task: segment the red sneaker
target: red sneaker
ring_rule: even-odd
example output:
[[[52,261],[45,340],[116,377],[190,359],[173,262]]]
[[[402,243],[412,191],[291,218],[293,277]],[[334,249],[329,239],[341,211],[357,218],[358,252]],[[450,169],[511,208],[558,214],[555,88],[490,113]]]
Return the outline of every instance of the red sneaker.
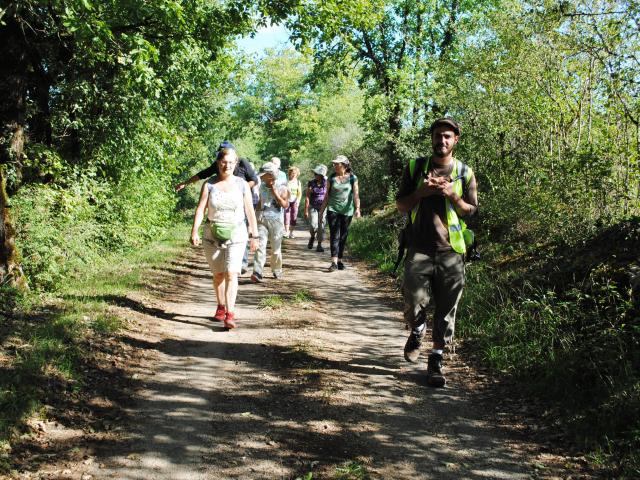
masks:
[[[218,304],[214,317],[213,316],[214,320],[223,322],[225,321],[226,309],[224,305],[223,305]]]
[[[227,312],[224,320],[224,324],[225,328],[230,329],[236,328],[235,317],[235,313],[231,312]]]

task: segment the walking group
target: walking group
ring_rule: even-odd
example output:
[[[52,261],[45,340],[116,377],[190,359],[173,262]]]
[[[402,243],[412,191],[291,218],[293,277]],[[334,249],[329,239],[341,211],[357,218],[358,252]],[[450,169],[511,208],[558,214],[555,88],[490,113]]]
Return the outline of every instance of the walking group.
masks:
[[[226,141],[219,144],[215,163],[176,186],[177,192],[189,184],[204,179],[191,233],[191,243],[195,246],[202,244],[205,256],[212,272],[217,305],[213,318],[229,330],[237,327],[235,312],[239,276],[247,271],[250,252],[254,254],[251,281],[257,284],[265,281],[264,269],[269,246],[271,275],[276,281],[283,278],[282,242],[284,238],[294,238],[300,204],[304,195],[304,216],[309,226],[308,249],[323,253],[325,225],[329,226],[329,243],[331,260],[327,273],[345,269],[343,258],[352,219],[361,216],[359,183],[348,157],[338,154],[332,162],[334,172],[329,175],[326,165],[317,165],[312,170],[313,178],[302,188],[299,167],[291,166],[284,173],[279,157],[273,157],[259,168],[258,175],[249,160],[239,158],[234,146]],[[452,156],[460,136],[460,126],[451,118],[440,118],[431,125],[432,154],[409,161],[403,174],[396,200],[398,211],[408,214],[409,225],[403,287],[404,317],[411,330],[404,349],[405,360],[417,362],[426,331],[427,305],[434,304],[432,347],[427,364],[427,383],[435,387],[445,386],[442,370],[443,349],[453,338],[456,312],[464,284],[464,258],[469,236],[462,217],[473,215],[477,208],[477,188],[472,169]],[[206,213],[206,222],[202,239],[199,232]]]

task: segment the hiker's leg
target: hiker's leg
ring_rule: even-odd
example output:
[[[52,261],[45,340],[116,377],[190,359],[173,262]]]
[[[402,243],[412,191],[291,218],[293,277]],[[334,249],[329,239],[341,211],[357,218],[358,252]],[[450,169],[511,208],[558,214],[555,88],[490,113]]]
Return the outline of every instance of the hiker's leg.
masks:
[[[290,225],[291,213],[292,203],[288,203],[288,205],[285,210],[284,213],[284,228],[286,233],[288,234]]]
[[[258,225],[258,233],[259,239],[258,246],[254,254],[253,271],[258,274],[262,275],[263,270],[266,260],[266,256],[267,244],[269,236],[269,232],[267,228],[264,223],[267,221],[263,219]]]
[[[330,233],[330,242],[331,256],[334,263],[337,262],[339,247],[339,240],[340,228],[339,223],[338,214],[330,210],[327,214],[327,220],[329,225]]]
[[[250,241],[247,241],[243,254],[242,263],[242,269],[246,269],[248,267],[249,245]],[[245,217],[245,225],[248,226],[248,221]]]
[[[324,239],[325,232],[325,228],[327,224],[327,212],[326,209],[321,218],[318,211],[318,219],[317,236],[318,246],[320,246]]]
[[[225,298],[226,302],[227,312],[234,312],[236,300],[238,289],[238,274],[235,272],[224,272],[225,288]]]
[[[318,222],[319,218],[318,211],[312,207],[310,207],[309,210],[309,232],[312,239],[313,239],[317,236],[318,230]]]
[[[432,276],[434,272],[434,260],[432,256],[409,249],[405,261],[404,280],[402,289],[405,306],[403,312],[405,321],[411,329],[423,326],[426,322],[426,309],[430,301]]]
[[[298,203],[293,201],[290,205],[290,226],[292,232],[294,228],[297,224],[298,208]]]
[[[222,272],[214,274],[214,278],[213,282],[218,304],[219,305],[226,305],[225,278],[225,272]]]
[[[338,254],[338,258],[340,261],[343,257],[344,251],[346,244],[348,236],[348,231],[350,224],[352,220],[352,216],[339,215],[340,227],[339,245]]]
[[[203,240],[203,251],[208,264],[213,276],[213,286],[217,296],[218,304],[224,305],[224,294],[222,291],[218,291],[218,284],[216,281],[216,273],[219,272],[224,271],[224,259],[223,250],[219,248],[218,243],[214,240],[210,229],[207,224],[204,229]]]
[[[436,255],[435,270],[432,285],[434,308],[433,343],[435,349],[441,349],[452,341],[455,329],[455,320],[458,303],[461,297],[465,281],[464,263],[462,255],[455,252],[447,252]]]
[[[282,241],[285,232],[283,223],[281,221],[274,219],[269,219],[269,240],[271,244],[271,260],[270,258],[271,269],[273,273],[282,273],[282,253],[281,249]]]

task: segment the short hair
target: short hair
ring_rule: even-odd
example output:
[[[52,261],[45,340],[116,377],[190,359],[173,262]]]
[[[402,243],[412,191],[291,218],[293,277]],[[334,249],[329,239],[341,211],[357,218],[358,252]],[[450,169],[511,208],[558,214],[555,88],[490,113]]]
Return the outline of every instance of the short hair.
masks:
[[[294,172],[295,174],[299,176],[300,174],[300,169],[296,166],[290,166],[288,169],[288,173]]]
[[[237,153],[234,148],[232,148],[225,147],[219,149],[216,155],[216,161],[220,160],[226,156],[228,154],[233,153],[235,157],[235,161],[237,162],[239,158]]]

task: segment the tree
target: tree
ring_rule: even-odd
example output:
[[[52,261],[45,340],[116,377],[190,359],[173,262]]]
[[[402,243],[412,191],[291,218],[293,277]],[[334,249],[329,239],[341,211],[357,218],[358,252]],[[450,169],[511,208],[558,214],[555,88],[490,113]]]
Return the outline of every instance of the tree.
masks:
[[[136,145],[130,132],[145,123],[146,115],[171,116],[171,110],[164,111],[159,101],[166,100],[175,110],[191,101],[189,113],[195,112],[194,88],[200,92],[216,83],[215,78],[225,77],[209,69],[235,35],[247,33],[267,18],[282,19],[296,2],[260,0],[254,2],[232,1],[221,4],[202,0],[187,2],[179,0],[94,2],[90,0],[27,0],[8,2],[0,11],[0,51],[2,55],[0,75],[0,183],[3,192],[0,196],[0,284],[13,272],[17,272],[17,256],[4,185],[10,195],[28,182],[57,181],[51,174],[51,158],[59,159],[63,169],[90,169],[109,179],[118,179],[131,165],[98,152],[105,146]],[[191,73],[195,87],[177,89],[174,81],[182,75],[178,71]],[[131,161],[142,163],[145,155],[130,155]],[[180,62],[177,53],[186,54],[193,62]],[[37,144],[44,155],[32,155]]]
[[[358,65],[361,86],[367,91],[372,128],[385,138],[384,154],[387,160],[387,173],[397,179],[404,164],[400,142],[404,125],[422,126],[432,118],[446,113],[447,106],[433,102],[430,87],[438,82],[431,74],[440,62],[449,61],[454,58],[459,44],[459,35],[474,16],[473,12],[482,9],[482,4],[467,1],[427,2],[415,0],[353,0],[347,1],[308,2],[288,24],[300,49],[311,44],[320,70],[327,72],[342,66]]]

